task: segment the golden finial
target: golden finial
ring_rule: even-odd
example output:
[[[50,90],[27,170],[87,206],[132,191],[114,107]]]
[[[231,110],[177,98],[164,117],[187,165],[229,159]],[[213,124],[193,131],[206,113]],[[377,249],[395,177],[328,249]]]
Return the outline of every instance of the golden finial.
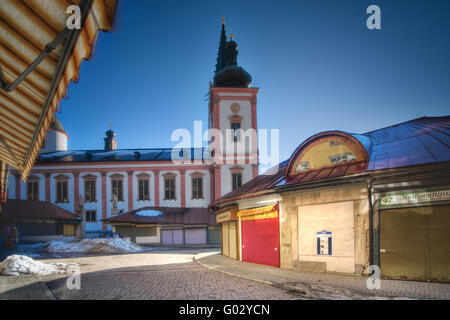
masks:
[[[231,41],[233,40],[233,34],[231,29],[230,28],[230,32],[229,36]]]
[[[225,25],[225,18],[223,14],[222,17],[222,25]]]

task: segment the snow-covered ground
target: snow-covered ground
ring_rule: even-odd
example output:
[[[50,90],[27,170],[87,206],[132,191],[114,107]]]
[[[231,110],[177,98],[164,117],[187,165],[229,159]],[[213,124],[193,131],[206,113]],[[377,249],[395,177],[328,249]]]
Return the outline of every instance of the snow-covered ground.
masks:
[[[41,244],[40,249],[45,252],[50,253],[137,253],[149,250],[132,242],[117,238],[96,238],[94,239],[89,239],[65,241],[52,241]]]
[[[59,273],[67,273],[67,269],[72,266],[77,266],[77,264],[68,264],[60,263],[46,264],[42,262],[34,260],[29,257],[21,255],[12,255],[7,257],[4,261],[0,263],[0,275],[10,276],[14,276],[26,274],[49,275]]]

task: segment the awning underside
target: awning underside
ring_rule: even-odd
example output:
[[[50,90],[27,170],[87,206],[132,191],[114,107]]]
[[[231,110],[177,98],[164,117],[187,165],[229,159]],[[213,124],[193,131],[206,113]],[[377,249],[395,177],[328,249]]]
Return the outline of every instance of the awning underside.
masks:
[[[0,0],[0,65],[3,76],[3,87],[14,82],[35,60],[58,35],[65,29],[67,20],[70,15],[66,13],[68,6],[90,4],[82,29],[64,40],[44,59],[10,93],[0,88],[0,163],[7,164],[21,172],[24,180],[31,169],[43,142],[54,115],[62,98],[64,98],[70,81],[77,82],[82,59],[89,59],[93,51],[99,31],[109,31],[113,25],[117,0],[95,0],[91,1],[79,0]],[[0,185],[4,183],[1,175]]]

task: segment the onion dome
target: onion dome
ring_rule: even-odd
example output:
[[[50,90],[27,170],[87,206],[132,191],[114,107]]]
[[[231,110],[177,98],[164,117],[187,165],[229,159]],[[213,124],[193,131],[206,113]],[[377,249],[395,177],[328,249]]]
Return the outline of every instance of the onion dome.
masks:
[[[250,85],[252,78],[250,74],[244,69],[238,65],[237,60],[238,53],[237,48],[237,43],[233,40],[232,35],[230,35],[231,39],[229,42],[224,43],[223,36],[225,31],[223,22],[222,27],[222,32],[221,39],[219,47],[219,52],[217,60],[216,69],[216,73],[214,77],[214,87],[223,87],[246,88]],[[222,49],[226,46],[224,50]]]

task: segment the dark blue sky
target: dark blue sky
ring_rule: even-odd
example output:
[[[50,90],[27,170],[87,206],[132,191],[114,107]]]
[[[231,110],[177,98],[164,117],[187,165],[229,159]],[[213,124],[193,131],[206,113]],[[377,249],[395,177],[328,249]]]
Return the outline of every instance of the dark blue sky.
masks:
[[[119,148],[170,147],[177,144],[169,140],[173,130],[179,128],[193,129],[193,120],[202,120],[207,127],[207,100],[208,83],[213,77],[221,25],[221,16],[225,14],[228,34],[232,30],[239,49],[238,61],[253,77],[252,86],[260,88],[258,104],[258,128],[280,129],[280,160],[289,157],[298,144],[310,136],[319,132],[333,129],[360,133],[423,116],[450,115],[450,1],[367,1],[363,0],[347,1],[298,1],[276,0],[269,1],[159,0],[122,0],[116,31],[100,35],[93,59],[83,64],[79,83],[70,85],[68,100],[62,100],[61,113],[57,114],[69,135],[69,149],[99,149],[103,147],[103,136],[111,121],[116,132]],[[366,27],[366,8],[373,3],[381,7],[382,29],[370,31]]]

